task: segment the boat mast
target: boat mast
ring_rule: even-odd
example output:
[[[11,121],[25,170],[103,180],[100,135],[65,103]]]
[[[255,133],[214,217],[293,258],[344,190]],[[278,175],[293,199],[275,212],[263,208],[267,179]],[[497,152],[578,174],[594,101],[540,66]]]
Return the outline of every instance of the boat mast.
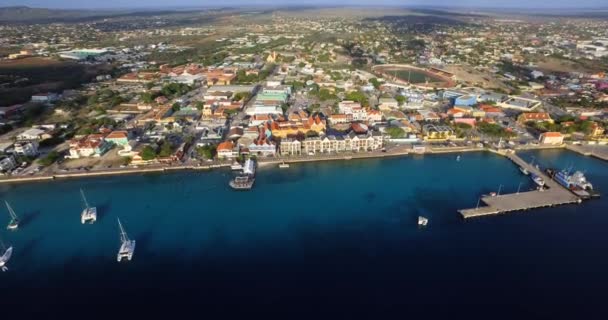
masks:
[[[16,214],[12,208],[6,200],[5,203],[9,212],[10,215],[13,220],[16,220],[17,218]]]
[[[85,205],[85,208],[88,209],[89,207],[89,205],[87,201],[84,193],[82,189],[80,189],[81,196],[83,201]]]
[[[121,234],[121,240],[122,242],[126,242],[130,240],[129,239],[128,236],[123,227],[121,223],[119,218],[117,218]]]

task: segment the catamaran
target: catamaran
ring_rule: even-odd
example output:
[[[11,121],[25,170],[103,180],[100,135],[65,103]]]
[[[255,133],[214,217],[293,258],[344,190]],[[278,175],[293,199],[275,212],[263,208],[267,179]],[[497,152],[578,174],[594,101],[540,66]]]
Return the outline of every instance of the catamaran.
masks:
[[[7,201],[5,201],[5,203],[11,217],[11,219],[7,227],[8,230],[14,230],[18,229],[19,225],[19,220],[16,215],[14,211]]]
[[[96,221],[97,217],[97,208],[95,207],[91,207],[88,203],[86,199],[85,195],[82,189],[80,191],[82,199],[84,204],[84,208],[82,212],[81,213],[81,222],[82,224],[89,223],[93,223]]]
[[[3,254],[0,258],[0,269],[4,272],[8,271],[8,269],[6,266],[6,264],[10,259],[12,255],[13,249],[14,248],[10,247],[7,249],[5,248],[3,243],[0,242],[1,245],[2,243]]]
[[[121,245],[117,257],[117,262],[121,262],[126,259],[127,261],[131,261],[132,257],[134,253],[136,243],[135,240],[130,240],[121,223],[118,218],[118,224],[120,229]]]

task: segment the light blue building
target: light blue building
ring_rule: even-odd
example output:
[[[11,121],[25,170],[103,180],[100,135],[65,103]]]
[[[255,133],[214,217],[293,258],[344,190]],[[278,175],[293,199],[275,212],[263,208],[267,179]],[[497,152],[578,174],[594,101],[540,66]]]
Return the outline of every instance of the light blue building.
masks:
[[[464,95],[462,96],[456,97],[454,101],[454,105],[465,106],[471,106],[477,103],[477,97],[473,95]]]

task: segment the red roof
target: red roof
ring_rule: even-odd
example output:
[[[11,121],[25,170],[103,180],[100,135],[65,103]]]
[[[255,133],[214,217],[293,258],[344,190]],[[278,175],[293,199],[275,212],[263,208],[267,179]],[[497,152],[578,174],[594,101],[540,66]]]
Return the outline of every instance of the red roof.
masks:
[[[230,150],[232,150],[234,146],[233,142],[231,141],[225,141],[221,143],[220,143],[217,148],[217,151]]]

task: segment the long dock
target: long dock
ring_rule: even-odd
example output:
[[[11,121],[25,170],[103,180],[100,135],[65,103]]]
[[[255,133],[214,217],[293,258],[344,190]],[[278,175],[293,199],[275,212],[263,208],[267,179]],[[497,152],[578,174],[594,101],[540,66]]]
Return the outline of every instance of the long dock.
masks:
[[[509,194],[492,196],[492,195],[483,196],[480,201],[487,205],[476,208],[458,210],[464,219],[470,218],[511,212],[525,210],[569,204],[580,203],[582,200],[560,185],[534,166],[527,163],[514,153],[513,153],[504,155],[518,166],[525,168],[528,172],[533,173],[542,178],[545,182],[546,189]]]

